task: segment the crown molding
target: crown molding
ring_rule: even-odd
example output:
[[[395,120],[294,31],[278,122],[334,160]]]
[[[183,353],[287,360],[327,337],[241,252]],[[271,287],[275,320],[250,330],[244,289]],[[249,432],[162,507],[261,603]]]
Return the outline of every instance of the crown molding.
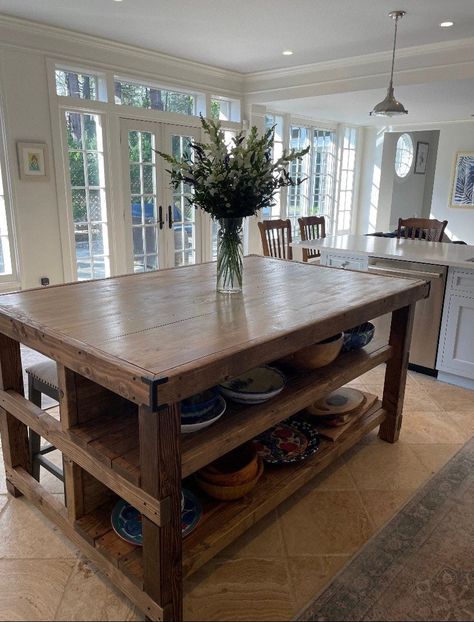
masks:
[[[246,82],[265,80],[283,79],[288,77],[303,76],[310,73],[316,73],[335,70],[335,69],[348,68],[387,62],[392,59],[392,50],[362,55],[306,64],[280,69],[265,70],[243,74]],[[396,59],[416,58],[420,56],[469,50],[474,51],[474,37],[450,41],[396,49]]]
[[[121,53],[133,57],[138,60],[154,61],[164,64],[170,68],[195,70],[214,78],[242,82],[244,74],[238,72],[217,67],[182,58],[172,56],[151,49],[139,47],[84,33],[11,16],[0,13],[0,25],[8,28],[22,35],[37,34],[45,36],[66,44],[70,46],[72,37],[75,43],[90,46],[110,52]],[[37,47],[30,44],[26,38],[20,38],[21,43],[15,42],[18,47]]]

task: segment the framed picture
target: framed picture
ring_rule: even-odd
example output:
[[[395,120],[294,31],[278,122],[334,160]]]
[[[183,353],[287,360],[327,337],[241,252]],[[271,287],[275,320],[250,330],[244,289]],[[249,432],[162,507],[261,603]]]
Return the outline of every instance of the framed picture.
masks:
[[[19,167],[20,179],[26,180],[46,181],[49,177],[47,147],[46,143],[40,143],[18,142],[17,146]]]
[[[474,208],[474,152],[458,152],[456,155],[453,170],[453,174],[451,196],[451,208]]]
[[[429,147],[429,143],[421,142],[417,142],[416,156],[415,161],[414,174],[425,174],[426,170],[428,155]]]

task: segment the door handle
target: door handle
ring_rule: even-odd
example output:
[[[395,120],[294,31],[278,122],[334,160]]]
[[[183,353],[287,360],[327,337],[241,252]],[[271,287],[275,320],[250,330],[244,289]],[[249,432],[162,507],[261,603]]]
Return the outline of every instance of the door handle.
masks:
[[[172,227],[173,222],[172,217],[172,207],[170,204],[168,207],[168,223],[170,230]]]
[[[343,261],[345,262],[341,263],[341,268],[345,269],[350,263],[349,261]]]
[[[162,210],[162,206],[160,204],[159,209],[159,218],[158,223],[159,221],[159,226],[160,230],[162,230],[164,225]]]

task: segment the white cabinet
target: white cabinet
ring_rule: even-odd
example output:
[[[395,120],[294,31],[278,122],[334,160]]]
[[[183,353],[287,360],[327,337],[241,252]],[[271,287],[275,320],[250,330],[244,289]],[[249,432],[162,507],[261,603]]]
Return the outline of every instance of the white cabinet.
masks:
[[[474,271],[461,270],[450,268],[449,273],[444,305],[437,364],[438,370],[451,375],[460,376],[464,378],[474,380]]]
[[[323,249],[321,251],[321,264],[327,266],[353,270],[368,271],[368,255],[360,255],[348,254],[345,252],[336,252],[333,250],[328,251]]]

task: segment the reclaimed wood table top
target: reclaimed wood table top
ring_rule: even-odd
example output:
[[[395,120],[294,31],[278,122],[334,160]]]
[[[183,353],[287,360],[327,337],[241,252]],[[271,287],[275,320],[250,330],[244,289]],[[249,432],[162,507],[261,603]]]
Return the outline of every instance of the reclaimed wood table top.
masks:
[[[214,381],[227,376],[248,361],[249,367],[271,359],[271,348],[280,356],[361,322],[409,304],[427,295],[428,287],[424,281],[381,276],[256,256],[244,258],[244,288],[242,294],[227,296],[215,292],[215,263],[211,263],[24,291],[0,296],[0,331],[61,361],[61,356],[55,356],[55,350],[68,352],[68,357],[88,355],[90,364],[106,361],[116,367],[125,366],[130,373],[182,379],[184,374],[199,368],[208,368],[208,374],[218,373]]]

